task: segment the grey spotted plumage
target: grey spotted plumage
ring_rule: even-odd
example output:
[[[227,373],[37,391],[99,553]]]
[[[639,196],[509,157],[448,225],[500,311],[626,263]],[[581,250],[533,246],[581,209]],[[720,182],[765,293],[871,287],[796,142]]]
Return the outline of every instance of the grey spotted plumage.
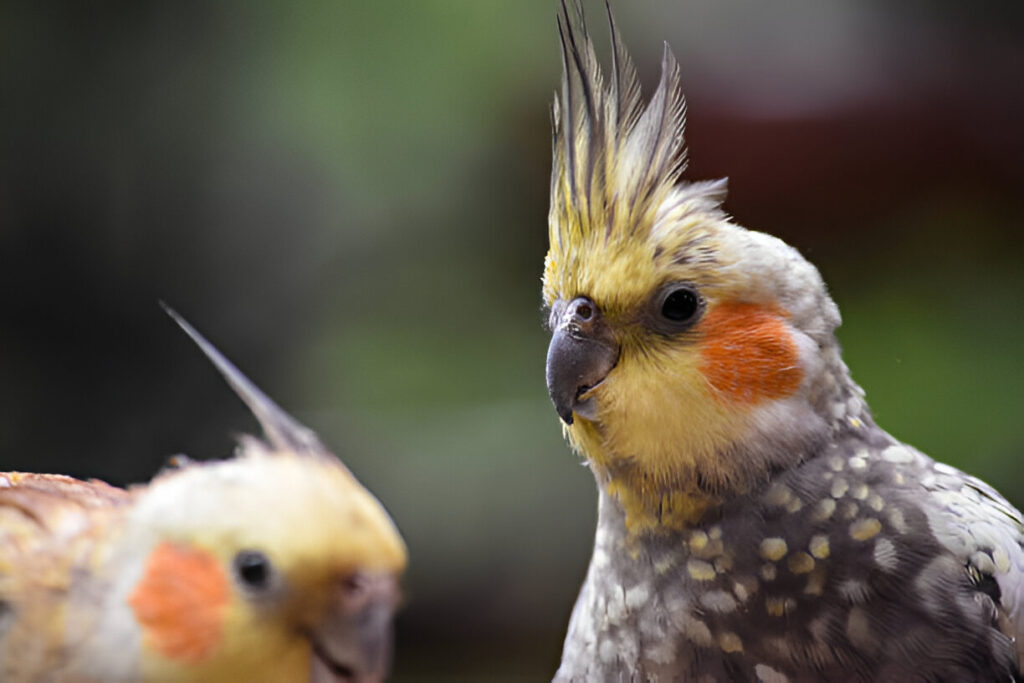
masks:
[[[606,493],[601,495],[598,529],[592,562],[572,618],[558,677],[560,681],[995,681],[1019,680],[1024,568],[1020,514],[991,487],[893,440],[862,414],[862,424],[750,494],[735,497],[688,530],[636,539],[626,535],[622,512]]]

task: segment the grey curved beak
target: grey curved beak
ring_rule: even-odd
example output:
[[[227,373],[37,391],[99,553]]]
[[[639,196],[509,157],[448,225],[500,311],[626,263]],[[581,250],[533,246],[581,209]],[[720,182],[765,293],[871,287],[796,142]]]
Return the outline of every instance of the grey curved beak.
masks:
[[[396,578],[389,574],[361,574],[339,584],[330,609],[325,619],[312,633],[313,656],[311,683],[379,683],[387,677],[390,667],[392,643],[392,617],[397,605],[399,593]]]
[[[596,418],[596,405],[593,398],[583,398],[583,394],[598,385],[617,364],[619,348],[599,309],[587,297],[578,297],[567,304],[558,301],[554,309],[553,332],[547,355],[546,378],[549,394],[559,416],[568,426],[574,423],[574,413],[588,419]]]

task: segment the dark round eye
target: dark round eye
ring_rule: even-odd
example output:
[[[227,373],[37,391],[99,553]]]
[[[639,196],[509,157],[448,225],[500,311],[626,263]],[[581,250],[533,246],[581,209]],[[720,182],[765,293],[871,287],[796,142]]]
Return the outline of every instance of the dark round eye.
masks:
[[[689,286],[681,286],[670,291],[664,299],[661,306],[661,315],[667,320],[678,323],[687,322],[696,315],[700,307],[700,299],[696,291]]]
[[[252,588],[264,588],[269,584],[272,571],[271,563],[269,559],[263,552],[254,550],[242,550],[235,556],[234,565],[237,576],[246,585]]]

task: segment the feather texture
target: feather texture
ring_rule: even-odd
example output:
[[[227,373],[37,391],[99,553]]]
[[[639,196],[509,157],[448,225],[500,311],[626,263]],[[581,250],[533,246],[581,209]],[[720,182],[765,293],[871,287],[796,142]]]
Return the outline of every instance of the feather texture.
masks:
[[[563,1],[558,19],[563,65],[562,87],[552,106],[554,162],[552,172],[552,215],[552,244],[566,244],[584,239],[592,232],[603,232],[608,241],[627,236],[640,227],[678,181],[686,165],[685,128],[685,99],[682,92],[679,66],[666,43],[662,61],[662,79],[645,109],[642,104],[641,86],[634,63],[620,38],[609,6],[608,11],[612,43],[612,70],[607,86],[586,26],[581,6],[577,3],[572,13]]]

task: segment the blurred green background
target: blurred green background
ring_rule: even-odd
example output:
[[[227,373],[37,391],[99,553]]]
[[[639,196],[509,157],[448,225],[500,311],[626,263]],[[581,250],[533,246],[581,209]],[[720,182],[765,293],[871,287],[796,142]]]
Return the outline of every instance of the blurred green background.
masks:
[[[399,619],[395,681],[549,680],[590,547],[595,504],[593,479],[564,445],[544,388],[539,281],[545,245],[550,142],[547,107],[560,72],[554,2],[189,2],[2,3],[0,11],[0,468],[64,472],[123,484],[147,480],[175,452],[202,458],[226,456],[235,433],[256,427],[214,372],[156,305],[163,298],[185,315],[287,410],[319,432],[390,509],[411,547],[406,606]],[[880,423],[905,441],[991,481],[1018,505],[1024,504],[1022,391],[1024,327],[1024,132],[1024,5],[1018,2],[663,2],[616,3],[615,12],[649,90],[656,81],[662,41],[667,39],[681,62],[689,101],[690,179],[730,176],[729,210],[741,224],[782,236],[819,264],[845,316],[840,339]],[[602,5],[588,2],[591,27],[607,57]]]

